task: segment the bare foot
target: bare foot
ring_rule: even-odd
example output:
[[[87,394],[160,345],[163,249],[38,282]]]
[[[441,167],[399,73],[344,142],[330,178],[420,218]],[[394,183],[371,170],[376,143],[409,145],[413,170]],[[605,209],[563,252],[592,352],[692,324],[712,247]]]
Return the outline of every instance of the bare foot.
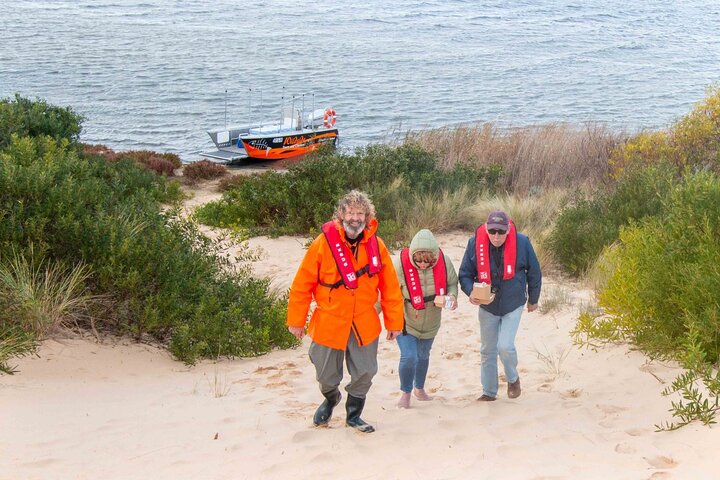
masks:
[[[406,408],[404,409],[410,408],[410,401],[411,397],[410,393],[408,393],[402,392],[401,396],[397,404],[398,409],[399,408]]]
[[[421,389],[415,388],[414,391],[415,396],[418,400],[423,401],[428,401],[432,400],[432,397],[427,394],[424,389]]]

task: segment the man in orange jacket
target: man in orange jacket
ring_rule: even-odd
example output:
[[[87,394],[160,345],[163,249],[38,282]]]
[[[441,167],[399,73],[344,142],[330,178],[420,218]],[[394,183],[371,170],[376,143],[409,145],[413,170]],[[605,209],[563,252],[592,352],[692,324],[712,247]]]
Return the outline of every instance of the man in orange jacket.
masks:
[[[311,244],[298,270],[290,290],[287,323],[289,331],[299,339],[303,337],[309,309],[313,298],[316,304],[307,332],[312,339],[309,356],[316,369],[316,378],[325,399],[315,413],[313,421],[316,426],[328,424],[335,406],[340,402],[341,394],[338,388],[343,377],[343,360],[347,365],[351,380],[345,388],[348,395],[346,403],[346,424],[362,432],[373,432],[374,428],[360,418],[372,380],[378,369],[377,362],[378,339],[382,329],[378,313],[375,307],[379,295],[388,340],[393,340],[401,333],[403,326],[403,299],[397,277],[387,247],[376,235],[377,224],[374,205],[365,193],[353,190],[340,199],[332,220],[323,225],[322,232]]]

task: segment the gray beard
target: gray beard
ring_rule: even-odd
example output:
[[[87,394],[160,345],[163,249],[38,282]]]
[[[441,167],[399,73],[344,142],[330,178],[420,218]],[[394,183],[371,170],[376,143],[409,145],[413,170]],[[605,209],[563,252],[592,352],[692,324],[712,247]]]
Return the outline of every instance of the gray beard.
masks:
[[[366,222],[363,222],[356,227],[354,227],[349,223],[343,220],[343,227],[345,231],[347,237],[351,239],[355,239],[362,233],[366,226]]]

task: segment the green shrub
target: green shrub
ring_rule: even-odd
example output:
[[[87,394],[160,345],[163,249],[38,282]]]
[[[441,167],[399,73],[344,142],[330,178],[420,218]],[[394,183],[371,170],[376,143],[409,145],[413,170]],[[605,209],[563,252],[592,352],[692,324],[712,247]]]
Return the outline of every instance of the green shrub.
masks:
[[[682,378],[667,392],[683,391],[691,405],[689,411],[679,403],[674,406],[675,414],[681,416],[693,411],[696,419],[710,420],[715,411],[710,403],[697,402],[702,395],[693,391],[693,381],[699,378],[706,382],[710,395],[714,391],[716,407],[719,389],[713,390],[712,368],[720,359],[720,303],[720,271],[717,267],[720,263],[720,178],[707,172],[685,176],[667,195],[658,216],[646,218],[631,226],[621,229],[619,246],[605,251],[604,263],[609,271],[608,283],[598,294],[598,303],[606,315],[592,319],[584,318],[576,329],[576,334],[596,338],[600,332],[606,341],[615,333],[620,338],[630,340],[651,357],[678,359],[690,371],[690,375]]]
[[[294,345],[296,340],[285,330],[284,298],[269,290],[267,282],[251,278],[245,269],[235,270],[229,259],[222,255],[220,245],[201,234],[194,224],[180,218],[174,209],[161,213],[160,202],[177,198],[177,184],[138,167],[134,159],[126,158],[111,162],[99,156],[81,156],[66,140],[58,143],[47,137],[15,138],[0,155],[0,257],[6,257],[14,250],[26,255],[31,244],[37,257],[68,265],[85,264],[93,274],[86,284],[90,294],[102,295],[107,299],[92,312],[99,328],[114,329],[141,337],[147,334],[168,343],[181,360],[191,363],[201,356],[236,355],[256,355],[276,346]]]
[[[576,275],[584,273],[596,260],[602,249],[617,240],[620,228],[633,222],[659,213],[664,199],[675,181],[674,170],[663,165],[658,166],[629,168],[623,174],[614,190],[607,192],[598,192],[593,198],[581,198],[561,211],[547,242],[554,256],[567,271]]]
[[[380,225],[380,233],[386,241],[405,240],[407,234],[400,226],[399,218],[418,207],[414,203],[420,195],[434,193],[440,195],[463,188],[479,194],[494,191],[501,174],[497,167],[474,167],[458,164],[447,170],[440,169],[433,156],[415,145],[406,145],[395,148],[379,145],[358,149],[353,155],[345,155],[328,150],[324,150],[290,167],[286,173],[274,171],[248,176],[238,176],[224,184],[225,192],[222,200],[204,205],[196,213],[197,218],[206,224],[247,230],[255,234],[279,235],[284,234],[306,234],[316,229],[331,217],[337,198],[355,187],[370,194],[377,208]]]
[[[12,135],[17,135],[18,137],[47,135],[56,140],[66,139],[71,142],[76,142],[81,131],[81,125],[84,118],[69,107],[59,107],[50,105],[43,100],[31,100],[16,94],[14,98],[7,98],[0,100],[0,151],[10,143]]]

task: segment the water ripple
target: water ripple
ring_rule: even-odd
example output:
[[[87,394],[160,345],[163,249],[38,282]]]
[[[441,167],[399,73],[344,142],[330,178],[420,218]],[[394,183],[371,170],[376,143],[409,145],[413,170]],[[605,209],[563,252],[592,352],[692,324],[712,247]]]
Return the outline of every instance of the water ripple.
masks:
[[[716,2],[693,0],[681,2],[636,2],[521,0],[513,2],[462,0],[330,1],[260,0],[201,2],[122,0],[15,0],[0,18],[0,98],[17,93],[72,107],[86,116],[82,140],[105,143],[116,149],[150,148],[179,153],[187,160],[195,160],[197,152],[211,147],[204,130],[224,122],[226,100],[228,122],[241,123],[279,114],[280,97],[315,91],[316,108],[331,104],[337,109],[344,148],[385,140],[410,128],[424,128],[490,121],[511,127],[546,122],[600,122],[616,128],[653,128],[666,126],[688,111],[720,75],[720,7]],[[249,88],[255,89],[250,106]]]

